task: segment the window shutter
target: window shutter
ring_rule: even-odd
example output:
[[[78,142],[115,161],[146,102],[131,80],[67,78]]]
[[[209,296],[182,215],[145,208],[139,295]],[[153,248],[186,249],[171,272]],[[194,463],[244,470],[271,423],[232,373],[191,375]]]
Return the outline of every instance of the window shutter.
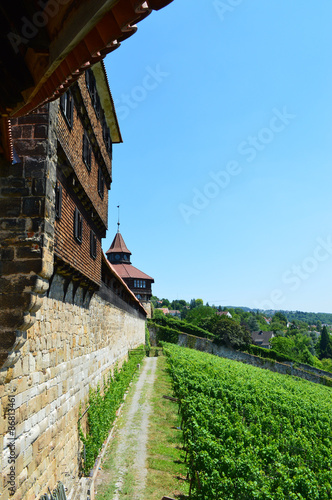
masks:
[[[61,217],[62,203],[62,188],[61,184],[57,182],[56,186],[55,195],[55,215],[57,219],[60,219]]]
[[[74,214],[74,236],[76,240],[80,243],[82,242],[83,224],[83,220],[81,215],[79,211],[76,206]]]
[[[73,127],[73,114],[74,102],[72,94],[69,91],[68,96],[68,103],[69,107],[68,112],[68,119],[71,127],[72,125]]]
[[[65,106],[66,98],[65,94],[62,94],[60,97],[60,106],[63,112],[65,113]]]
[[[103,200],[104,194],[104,177],[101,169],[99,166],[98,173],[98,193]]]
[[[79,212],[79,241],[82,242],[83,228],[83,220],[81,215]]]
[[[82,151],[83,157],[84,163],[85,163],[88,170],[90,171],[91,169],[91,148],[89,140],[86,131],[84,131],[83,138],[83,153]]]
[[[96,259],[97,255],[97,239],[95,234],[91,229],[90,234],[90,254],[93,259]]]

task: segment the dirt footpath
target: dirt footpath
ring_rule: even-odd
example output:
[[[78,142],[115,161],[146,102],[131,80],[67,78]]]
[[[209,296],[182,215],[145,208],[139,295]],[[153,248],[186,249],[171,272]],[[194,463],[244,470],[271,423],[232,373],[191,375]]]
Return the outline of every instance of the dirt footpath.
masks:
[[[152,394],[158,357],[144,358],[143,363],[140,368],[140,374],[136,384],[135,392],[131,399],[126,401],[123,413],[117,422],[114,437],[109,446],[111,468],[99,471],[95,484],[95,491],[104,490],[102,495],[95,494],[97,499],[121,500],[143,500],[143,495],[146,482],[147,471],[146,464],[149,416],[151,411],[150,402]],[[108,484],[107,492],[101,485]]]

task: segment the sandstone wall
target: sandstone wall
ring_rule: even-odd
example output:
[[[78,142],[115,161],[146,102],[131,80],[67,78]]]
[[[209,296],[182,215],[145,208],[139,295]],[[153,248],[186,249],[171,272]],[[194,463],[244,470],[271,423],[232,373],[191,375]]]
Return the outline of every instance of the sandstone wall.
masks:
[[[5,368],[0,371],[0,472],[0,500],[9,498],[10,467],[14,466],[16,492],[12,499],[34,500],[47,492],[47,487],[53,488],[61,480],[70,493],[78,477],[79,459],[79,443],[77,425],[80,402],[84,408],[88,398],[89,386],[95,387],[112,368],[126,358],[128,350],[144,343],[145,335],[145,317],[138,311],[128,312],[128,306],[114,305],[95,294],[88,305],[82,298],[83,291],[77,290],[73,304],[54,297],[59,287],[53,287],[52,297],[43,298],[42,306],[36,314],[36,322],[27,332],[27,340],[21,350],[21,356],[12,368]],[[15,401],[15,437],[14,448],[16,457],[13,466],[9,462],[11,454],[9,429],[11,401]],[[63,279],[57,276],[60,286]]]

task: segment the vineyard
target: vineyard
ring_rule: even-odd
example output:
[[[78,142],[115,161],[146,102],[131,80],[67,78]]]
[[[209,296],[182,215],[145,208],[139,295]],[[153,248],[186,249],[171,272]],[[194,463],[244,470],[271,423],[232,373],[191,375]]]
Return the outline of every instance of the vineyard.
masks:
[[[282,375],[196,351],[165,343],[165,352],[167,356],[175,394],[179,398],[183,432],[191,485],[191,498],[199,500],[224,500],[228,499],[249,500],[253,499],[264,500],[330,500],[332,496],[332,410],[331,389],[299,379]]]

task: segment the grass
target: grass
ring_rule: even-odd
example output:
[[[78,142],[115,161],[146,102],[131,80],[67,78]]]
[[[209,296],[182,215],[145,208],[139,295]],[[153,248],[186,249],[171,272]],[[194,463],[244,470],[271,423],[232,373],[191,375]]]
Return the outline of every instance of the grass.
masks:
[[[127,396],[120,416],[117,422],[115,432],[106,452],[102,466],[102,471],[100,474],[102,477],[102,484],[98,485],[98,492],[96,496],[96,500],[109,500],[113,498],[114,494],[117,489],[116,484],[119,478],[117,474],[118,465],[116,451],[119,444],[118,429],[124,428],[130,404],[134,395],[139,374],[135,373],[133,382],[129,388]],[[130,445],[134,437],[131,433],[128,437],[129,445],[126,450],[124,456],[121,457],[121,464],[126,469],[121,479],[122,481],[122,494],[128,496],[128,499],[132,497],[134,479],[133,475],[130,471],[130,467],[132,463],[132,458],[130,452]]]
[[[151,403],[152,410],[150,418],[148,449],[148,470],[147,481],[144,500],[159,500],[164,496],[168,496],[174,498],[186,498],[189,490],[189,483],[185,480],[187,472],[186,466],[184,462],[185,453],[182,449],[182,433],[178,428],[180,424],[180,419],[178,413],[178,407],[176,403],[161,397],[164,395],[172,396],[172,388],[170,378],[167,371],[166,358],[161,355],[158,360],[152,400]]]
[[[159,356],[158,361],[152,395],[150,402],[151,410],[149,421],[147,451],[148,457],[146,466],[148,470],[145,490],[142,499],[147,500],[159,500],[164,496],[179,499],[188,498],[189,484],[186,480],[187,469],[184,460],[185,453],[182,449],[182,432],[178,428],[180,424],[179,420],[177,403],[163,398],[162,395],[172,395],[171,381],[167,371],[166,360],[165,356]],[[119,479],[117,471],[119,464],[116,450],[119,444],[119,438],[116,430],[108,448],[100,473],[100,478],[96,500],[112,500],[116,489],[116,484]],[[121,479],[122,484],[120,498],[134,499],[135,480],[132,451],[135,447],[135,433],[130,432],[127,441],[127,446],[121,458],[121,465],[124,469]],[[135,393],[137,377],[137,374],[130,388],[120,416],[117,423],[117,429],[122,428],[126,423],[130,404]],[[142,405],[146,397],[147,387],[144,387],[139,401]],[[134,425],[140,417],[140,411],[133,418]]]

